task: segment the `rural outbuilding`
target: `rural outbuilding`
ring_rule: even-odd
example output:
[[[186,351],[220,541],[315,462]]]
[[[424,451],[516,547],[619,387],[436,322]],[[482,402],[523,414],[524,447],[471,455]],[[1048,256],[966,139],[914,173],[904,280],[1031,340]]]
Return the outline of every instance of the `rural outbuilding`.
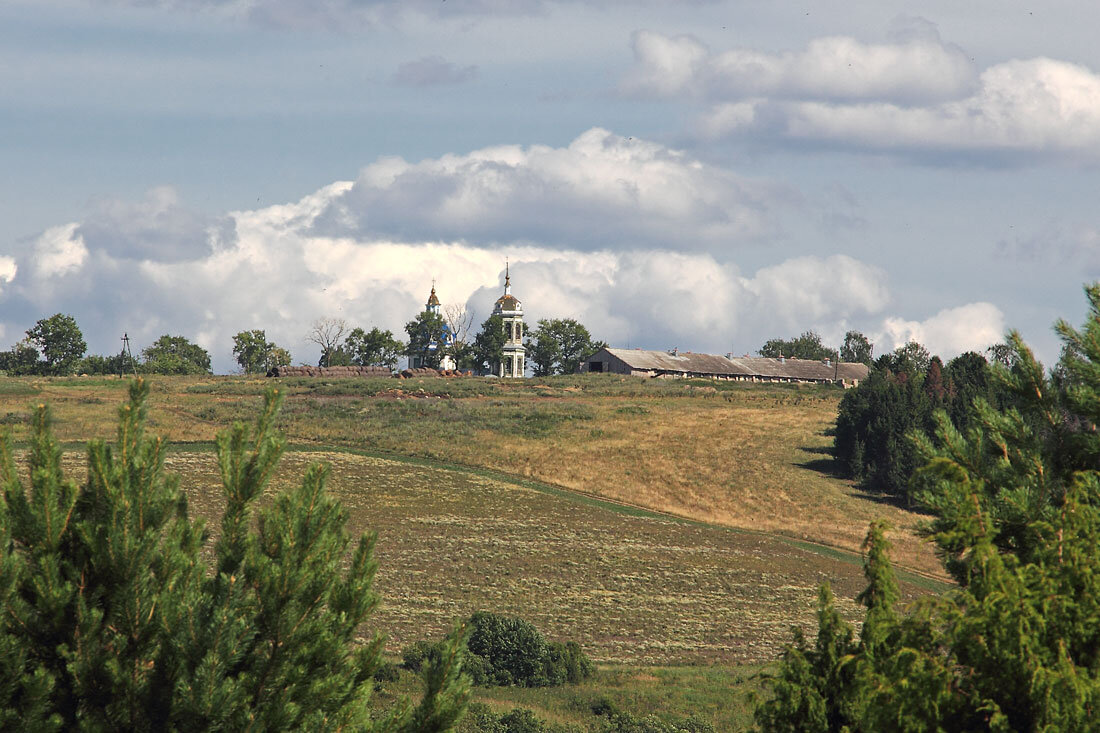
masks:
[[[779,382],[842,383],[846,386],[854,386],[867,377],[869,367],[860,363],[762,357],[735,357],[687,352],[669,352],[632,349],[603,348],[581,363],[581,372],[609,373],[648,377],[683,378],[691,377],[758,382]]]

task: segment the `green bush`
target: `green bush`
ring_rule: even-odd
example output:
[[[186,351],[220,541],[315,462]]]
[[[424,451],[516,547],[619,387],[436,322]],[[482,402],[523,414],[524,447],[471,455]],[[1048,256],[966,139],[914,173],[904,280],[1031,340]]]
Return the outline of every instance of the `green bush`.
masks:
[[[399,678],[399,671],[397,665],[387,660],[380,663],[373,673],[372,677],[377,683],[396,682]]]
[[[477,686],[505,686],[542,687],[581,682],[594,674],[595,666],[576,642],[550,642],[530,623],[517,617],[508,617],[485,612],[477,612],[469,620],[470,635],[468,645],[469,654],[464,659],[463,670]],[[427,662],[438,662],[441,653],[439,644],[420,639],[402,650],[402,667],[417,673]]]
[[[576,641],[562,642],[551,642],[548,652],[547,663],[547,676],[552,685],[568,683],[576,684],[592,676],[595,671],[594,665]]]
[[[551,685],[546,670],[549,654],[549,646],[542,634],[530,623],[517,617],[507,617],[485,612],[477,612],[470,619],[471,633],[468,646],[470,652],[486,660],[489,665],[489,683],[494,685],[536,687]]]
[[[576,642],[550,642],[530,623],[520,618],[502,616],[486,612],[478,612],[471,617],[469,623],[471,630],[469,649],[472,658],[480,658],[485,663],[484,682],[480,681],[472,668],[477,662],[466,666],[476,684],[533,687],[553,686],[579,682],[593,674],[595,667]]]
[[[661,719],[654,715],[639,717],[626,713],[612,713],[601,725],[594,729],[594,733],[715,733],[714,726],[693,716],[667,721]]]
[[[456,733],[586,733],[586,729],[580,727],[549,723],[538,717],[533,711],[523,708],[514,708],[503,715],[495,713],[490,707],[482,703],[472,703],[462,722],[456,730]]]
[[[522,708],[514,708],[513,710],[501,717],[500,721],[507,733],[543,733],[546,729],[544,723],[530,710]]]
[[[438,643],[434,643],[424,640],[419,640],[406,647],[402,651],[402,667],[413,672],[420,672],[425,663],[430,661],[434,658],[438,658],[440,654]]]

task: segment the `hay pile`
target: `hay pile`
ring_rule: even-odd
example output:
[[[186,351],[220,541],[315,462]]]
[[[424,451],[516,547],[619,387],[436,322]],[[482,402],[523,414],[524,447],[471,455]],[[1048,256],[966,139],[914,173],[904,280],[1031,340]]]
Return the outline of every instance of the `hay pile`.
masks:
[[[267,377],[326,377],[335,378],[392,376],[392,372],[388,367],[372,366],[344,366],[324,367],[302,366],[276,366],[267,373]]]

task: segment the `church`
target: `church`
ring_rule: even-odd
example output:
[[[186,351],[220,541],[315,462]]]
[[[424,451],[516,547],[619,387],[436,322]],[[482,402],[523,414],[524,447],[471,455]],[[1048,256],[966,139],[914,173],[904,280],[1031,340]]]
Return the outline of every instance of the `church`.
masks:
[[[525,357],[523,313],[522,303],[512,294],[510,279],[510,267],[506,262],[506,275],[503,295],[497,299],[491,314],[501,318],[504,333],[503,358],[499,363],[491,365],[488,373],[501,378],[524,378],[526,368]],[[444,355],[440,361],[440,369],[448,370],[458,368],[450,352],[455,342],[455,336],[449,325],[445,323],[441,339],[428,344],[428,351],[434,353],[442,350]],[[441,316],[441,306],[434,283],[423,311]],[[414,369],[423,367],[429,362],[425,355],[411,355],[409,361],[409,368]]]
[[[439,368],[445,370],[455,369],[456,365],[450,351],[454,344],[454,336],[449,325],[444,319],[442,338],[437,341],[433,341],[428,344],[427,349],[432,355],[442,350],[443,355],[439,362]],[[423,312],[442,317],[441,310],[441,304],[437,296],[434,282]],[[409,368],[414,369],[424,368],[429,362],[428,355],[422,354],[414,354],[409,357]]]
[[[502,362],[498,365],[496,376],[503,378],[523,378],[525,371],[525,347],[523,341],[523,310],[520,301],[511,293],[510,274],[507,263],[504,294],[495,303],[492,314],[501,317],[505,335]]]

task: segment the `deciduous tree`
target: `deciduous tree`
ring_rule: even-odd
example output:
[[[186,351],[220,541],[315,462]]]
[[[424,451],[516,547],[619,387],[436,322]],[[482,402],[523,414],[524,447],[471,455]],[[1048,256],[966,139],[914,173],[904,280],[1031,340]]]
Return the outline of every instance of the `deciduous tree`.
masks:
[[[840,360],[845,362],[871,364],[872,360],[872,351],[873,347],[865,335],[858,331],[851,330],[847,332],[839,353]]]
[[[59,313],[39,321],[26,332],[28,341],[35,346],[44,358],[39,366],[38,372],[48,375],[64,375],[71,374],[76,364],[85,354],[87,347],[80,329],[72,316]]]
[[[368,333],[357,327],[350,332],[343,347],[349,354],[353,364],[364,366],[383,366],[392,369],[396,369],[399,357],[404,351],[404,344],[395,338],[391,331],[374,327]]]
[[[290,353],[279,347],[273,342],[268,341],[264,330],[255,329],[237,333],[234,337],[233,353],[240,367],[247,373],[265,373],[274,367],[288,365],[290,361]]]
[[[503,319],[498,315],[492,315],[483,322],[474,342],[474,359],[477,371],[488,371],[492,369],[503,361],[503,348],[506,341]]]
[[[206,350],[182,336],[173,336],[165,334],[159,338],[151,345],[142,351],[142,359],[141,372],[148,373],[170,375],[207,374],[211,372],[211,362],[209,354]]]
[[[318,345],[321,351],[317,366],[336,366],[338,362],[350,363],[350,357],[337,358],[335,353],[339,348],[348,329],[348,325],[344,319],[328,317],[323,317],[315,321],[306,336],[307,340]]]
[[[583,361],[601,348],[605,347],[606,343],[593,340],[587,328],[574,319],[540,319],[527,344],[535,370],[535,376],[544,376],[556,373],[565,374],[575,373]]]
[[[29,375],[38,373],[39,367],[39,350],[31,343],[25,339],[16,343],[8,350],[0,353],[0,371],[10,376]]]
[[[424,366],[432,368],[439,368],[444,354],[443,346],[445,322],[442,316],[436,313],[425,311],[406,324],[405,329],[409,339],[405,349],[406,355],[410,357],[419,357]]]
[[[459,304],[450,304],[443,307],[443,317],[451,336],[451,342],[448,348],[448,352],[459,368],[467,369],[474,366],[474,352],[471,333],[475,317],[474,312]]]
[[[758,353],[762,356],[776,358],[782,356],[790,358],[813,360],[835,359],[838,351],[824,345],[820,335],[812,330],[805,332],[798,337],[790,340],[774,339],[769,340],[760,348]]]

